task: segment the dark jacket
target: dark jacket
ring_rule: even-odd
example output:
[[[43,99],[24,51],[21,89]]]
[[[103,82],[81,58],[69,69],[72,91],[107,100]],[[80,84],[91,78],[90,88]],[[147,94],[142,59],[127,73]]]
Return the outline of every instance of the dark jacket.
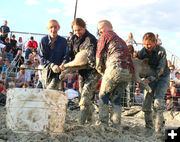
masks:
[[[85,34],[80,38],[79,38],[75,35],[72,36],[70,46],[70,52],[69,54],[70,60],[73,60],[76,54],[80,51],[84,49],[86,49],[88,54],[88,63],[90,67],[95,68],[95,60],[97,44],[97,39],[90,33],[86,30]],[[82,69],[84,70],[80,70],[79,72],[81,76],[85,77],[92,69]]]
[[[149,60],[148,64],[149,64],[151,68],[155,70],[153,74],[153,75],[148,78],[149,79],[152,81],[157,79],[162,76],[168,76],[170,73],[170,71],[167,63],[166,52],[164,48],[160,46],[158,46],[150,53],[148,53],[144,47],[139,53],[137,57],[140,59],[148,58]]]
[[[58,65],[60,65],[65,59],[66,63],[68,59],[67,56],[68,49],[67,47],[67,43],[66,39],[58,35],[56,38],[54,45],[54,48],[52,49],[50,48],[51,44],[51,41],[49,36],[47,35],[41,39],[39,50],[40,62],[41,65],[45,65],[46,66],[52,63]]]
[[[50,83],[51,79],[54,78],[59,79],[59,74],[61,73],[55,73],[51,70],[50,65],[62,65],[60,64],[64,61],[67,62],[68,60],[68,56],[67,58],[68,52],[68,48],[66,39],[58,35],[55,40],[54,44],[54,48],[53,49],[49,48],[51,47],[51,40],[49,35],[47,35],[41,39],[39,50],[40,62],[40,64],[44,66],[44,68],[42,72],[43,80],[45,80],[45,84],[44,86]]]

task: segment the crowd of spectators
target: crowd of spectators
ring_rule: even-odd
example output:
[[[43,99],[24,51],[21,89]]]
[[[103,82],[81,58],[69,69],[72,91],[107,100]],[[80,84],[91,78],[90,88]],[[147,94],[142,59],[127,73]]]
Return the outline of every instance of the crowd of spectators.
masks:
[[[39,64],[39,57],[37,53],[37,49],[38,45],[36,41],[34,41],[33,37],[30,37],[30,39],[27,45],[25,47],[22,36],[21,38],[20,36],[17,42],[15,35],[11,35],[11,40],[8,36],[8,35],[4,38],[2,38],[2,32],[1,32],[0,41],[0,94],[1,98],[0,99],[0,103],[4,103],[4,99],[6,95],[7,91],[7,89],[16,87],[23,88],[27,88],[27,87],[31,88],[35,88],[39,79],[38,76],[39,76],[37,68],[38,68]],[[3,30],[1,28],[0,31],[1,31]]]

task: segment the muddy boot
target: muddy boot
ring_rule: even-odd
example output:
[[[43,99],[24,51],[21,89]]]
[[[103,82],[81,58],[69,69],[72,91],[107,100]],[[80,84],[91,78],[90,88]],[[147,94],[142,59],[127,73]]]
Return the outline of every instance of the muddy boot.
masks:
[[[93,108],[91,104],[88,109],[87,120],[86,119],[87,123],[90,122],[90,124],[93,120]]]
[[[145,130],[144,135],[147,136],[152,136],[154,130],[153,127],[153,116],[151,111],[146,111],[145,113],[144,111],[145,123]]]
[[[87,118],[88,111],[87,107],[86,107],[83,105],[81,105],[80,108],[80,114],[79,123],[80,125],[84,125]]]
[[[121,110],[120,106],[114,105],[112,106],[111,117],[112,127],[116,128],[116,129],[120,130],[121,118]]]
[[[101,102],[99,102],[99,121],[104,124],[107,125],[108,125],[109,115],[109,110],[108,105],[104,104]]]
[[[154,117],[155,119],[155,123],[154,124],[155,128],[154,137],[158,139],[163,140],[165,139],[165,123],[164,119],[163,112],[162,110],[157,110],[159,111],[155,111]]]

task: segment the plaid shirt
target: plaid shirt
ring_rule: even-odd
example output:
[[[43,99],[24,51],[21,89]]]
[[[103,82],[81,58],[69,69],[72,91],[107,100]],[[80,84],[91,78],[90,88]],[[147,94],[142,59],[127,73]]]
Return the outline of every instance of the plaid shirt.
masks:
[[[129,69],[130,73],[134,74],[134,69],[132,61],[130,52],[129,52],[126,44],[115,32],[111,31],[112,32],[108,32],[100,36],[100,39],[99,37],[96,53],[96,58],[99,58],[101,62],[105,62],[100,65],[106,64],[106,67],[113,64],[118,64],[121,68],[125,69]]]

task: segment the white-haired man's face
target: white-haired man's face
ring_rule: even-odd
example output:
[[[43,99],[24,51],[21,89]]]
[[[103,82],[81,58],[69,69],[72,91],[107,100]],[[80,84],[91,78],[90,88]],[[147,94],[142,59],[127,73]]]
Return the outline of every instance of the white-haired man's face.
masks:
[[[112,28],[106,24],[104,23],[98,23],[98,31],[99,35],[101,35],[109,31],[112,31]]]

